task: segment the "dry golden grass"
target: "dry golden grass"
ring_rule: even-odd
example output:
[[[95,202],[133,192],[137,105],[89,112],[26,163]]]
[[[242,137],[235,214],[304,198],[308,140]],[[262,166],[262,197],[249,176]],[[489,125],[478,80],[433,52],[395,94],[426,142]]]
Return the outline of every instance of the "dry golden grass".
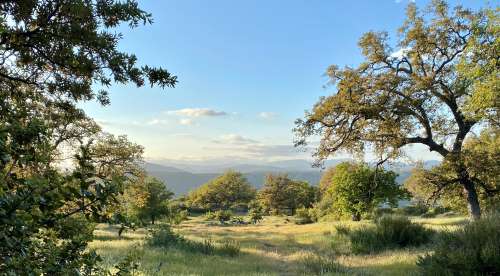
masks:
[[[111,266],[122,259],[130,250],[139,250],[141,257],[141,275],[314,275],[326,271],[323,275],[412,275],[418,272],[415,262],[419,256],[429,250],[424,247],[404,250],[391,250],[369,255],[352,255],[349,250],[349,242],[344,238],[336,234],[335,226],[341,224],[353,228],[372,223],[370,221],[354,222],[323,222],[305,225],[296,225],[285,217],[266,217],[263,222],[255,225],[222,226],[207,222],[203,217],[194,217],[176,227],[176,231],[190,239],[196,240],[209,239],[218,242],[229,239],[238,241],[241,246],[241,253],[238,257],[210,256],[173,249],[160,249],[144,246],[144,239],[148,233],[143,229],[126,233],[119,238],[114,227],[100,224],[96,231],[97,239],[91,244],[104,258],[107,265]],[[434,229],[449,229],[457,227],[466,221],[463,217],[454,217],[450,218],[416,219],[414,220]],[[333,269],[330,265],[334,262],[338,264]]]

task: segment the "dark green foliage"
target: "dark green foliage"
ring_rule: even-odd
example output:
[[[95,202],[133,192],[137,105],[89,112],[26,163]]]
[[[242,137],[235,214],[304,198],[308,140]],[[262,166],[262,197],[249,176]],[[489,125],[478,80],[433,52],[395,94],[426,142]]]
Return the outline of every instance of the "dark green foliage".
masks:
[[[351,243],[352,252],[357,253],[369,253],[381,251],[386,249],[399,248],[403,248],[411,246],[418,246],[430,242],[434,232],[416,223],[412,223],[407,217],[399,216],[391,216],[385,215],[375,221],[375,226],[371,227],[365,227],[355,230],[351,230],[345,227],[337,227],[337,232],[348,237]]]
[[[500,215],[492,215],[470,223],[458,230],[453,232],[446,232],[440,235],[434,249],[434,253],[430,253],[420,258],[417,264],[421,268],[424,275],[498,275],[500,272]]]
[[[174,248],[185,251],[207,255],[220,255],[233,257],[239,254],[240,250],[240,245],[236,241],[226,240],[219,245],[215,244],[212,240],[208,239],[201,241],[197,241],[189,240],[174,232],[168,224],[158,225],[157,229],[150,230],[150,234],[147,239],[146,244],[153,247]]]

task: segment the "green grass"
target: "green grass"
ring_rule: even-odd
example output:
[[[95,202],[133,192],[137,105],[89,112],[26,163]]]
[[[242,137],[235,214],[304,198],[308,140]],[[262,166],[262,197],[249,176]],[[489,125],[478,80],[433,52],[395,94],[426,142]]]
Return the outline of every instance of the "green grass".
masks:
[[[297,225],[285,217],[267,217],[258,225],[223,226],[210,224],[201,217],[195,217],[174,228],[188,239],[201,241],[205,239],[209,239],[219,244],[227,240],[234,240],[240,244],[241,252],[238,256],[232,257],[213,255],[206,255],[175,249],[165,249],[148,247],[143,244],[148,231],[143,229],[124,233],[120,239],[117,234],[117,228],[107,225],[99,225],[96,231],[96,240],[90,245],[103,256],[105,265],[111,267],[122,259],[132,250],[140,250],[141,260],[140,275],[315,275],[321,273],[325,275],[414,275],[418,273],[416,263],[417,257],[424,254],[430,249],[423,247],[400,250],[391,250],[369,255],[356,255],[351,253],[348,240],[335,232],[335,227],[340,224],[354,229],[372,223],[371,221],[351,222],[347,221],[337,222],[325,222],[303,225]],[[458,227],[466,221],[463,217],[453,217],[451,218],[441,218],[415,219],[413,220],[435,230],[452,229]]]

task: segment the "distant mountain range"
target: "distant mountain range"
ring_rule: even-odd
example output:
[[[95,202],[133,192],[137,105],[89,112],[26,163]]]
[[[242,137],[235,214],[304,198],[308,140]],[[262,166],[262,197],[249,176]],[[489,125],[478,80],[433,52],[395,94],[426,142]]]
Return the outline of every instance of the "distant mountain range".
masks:
[[[298,160],[288,160],[269,162],[259,164],[239,163],[231,164],[223,163],[195,161],[196,162],[162,161],[161,164],[146,162],[144,165],[145,170],[151,175],[160,179],[166,183],[169,188],[177,195],[185,194],[219,175],[227,170],[232,169],[243,173],[248,180],[254,187],[259,188],[263,186],[265,177],[269,173],[286,173],[293,179],[306,181],[314,185],[318,184],[323,170],[320,168],[313,168],[311,162],[306,160],[296,159]],[[397,181],[401,184],[409,175],[414,165],[403,163],[390,164],[390,168],[399,174]],[[324,167],[330,167],[349,159],[326,160]],[[424,162],[424,166],[428,168],[439,164],[439,161],[432,160]]]

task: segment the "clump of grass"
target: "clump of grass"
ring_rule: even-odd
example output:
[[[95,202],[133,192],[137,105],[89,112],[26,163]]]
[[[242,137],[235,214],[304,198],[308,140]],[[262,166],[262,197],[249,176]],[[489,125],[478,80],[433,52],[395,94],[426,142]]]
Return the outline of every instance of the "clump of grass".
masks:
[[[424,275],[497,275],[500,271],[500,215],[486,217],[480,220],[469,223],[459,230],[452,232],[446,232],[440,235],[435,247],[433,254],[427,254],[419,259],[417,263],[422,270]]]
[[[434,232],[417,223],[412,223],[407,217],[399,216],[389,216],[385,215],[375,221],[375,226],[371,227],[363,227],[359,229],[353,230],[343,226],[337,226],[336,230],[340,234],[348,237],[351,244],[351,249],[353,253],[368,253],[377,252],[388,249],[397,248],[403,248],[411,246],[418,246],[426,243],[430,241],[434,233]]]
[[[336,272],[342,272],[343,270],[341,266],[332,258],[330,258],[313,254],[309,254],[304,257],[300,261],[308,275],[321,275],[328,274]]]
[[[233,257],[239,255],[241,248],[240,244],[236,241],[232,240],[224,240],[221,244],[217,249],[218,253],[221,255],[223,255]]]
[[[214,241],[210,239],[206,239],[201,241],[197,241],[189,240],[174,232],[169,225],[161,225],[156,229],[151,231],[149,236],[146,241],[146,244],[153,247],[174,248],[193,253],[198,253],[206,255],[222,255],[232,257],[239,255],[240,250],[240,245],[235,241],[227,240],[223,241],[220,245],[216,245]]]

